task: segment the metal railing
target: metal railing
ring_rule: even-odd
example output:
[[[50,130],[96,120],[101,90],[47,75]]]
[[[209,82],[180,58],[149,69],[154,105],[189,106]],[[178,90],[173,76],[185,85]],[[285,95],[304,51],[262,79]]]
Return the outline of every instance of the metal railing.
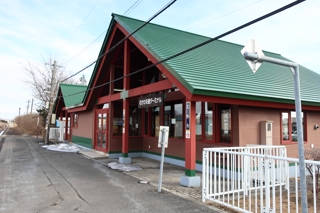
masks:
[[[241,212],[263,212],[267,213],[282,212],[301,212],[301,205],[299,189],[299,159],[287,158],[285,146],[249,146],[247,147],[209,148],[203,149],[202,188],[202,202],[210,201],[217,203]],[[316,194],[318,186],[317,181],[320,165],[320,161],[310,161],[306,160],[305,162],[308,167],[311,174],[307,177],[308,201],[308,212],[312,212],[316,213],[319,208],[317,205],[317,198]]]

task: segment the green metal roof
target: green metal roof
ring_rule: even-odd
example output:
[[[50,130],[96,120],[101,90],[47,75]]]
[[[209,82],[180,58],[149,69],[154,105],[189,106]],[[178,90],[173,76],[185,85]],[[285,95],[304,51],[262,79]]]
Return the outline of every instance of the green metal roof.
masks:
[[[68,109],[68,107],[78,106],[82,104],[86,89],[87,89],[87,86],[82,85],[66,84],[60,84],[60,86],[64,101],[65,105]]]
[[[163,64],[191,93],[198,94],[227,97],[288,103],[294,103],[294,86],[293,75],[290,68],[264,62],[254,75],[250,68],[240,52],[244,46],[223,41],[218,40],[170,60]],[[145,47],[159,61],[179,52],[205,41],[210,38],[191,33],[154,24],[148,24],[132,36]],[[302,103],[310,105],[320,105],[320,93],[319,91],[320,75],[300,65],[300,73],[301,93]],[[142,21],[114,14],[112,17],[130,33],[132,32],[145,22]],[[263,51],[266,56],[285,60],[289,60],[279,54]]]

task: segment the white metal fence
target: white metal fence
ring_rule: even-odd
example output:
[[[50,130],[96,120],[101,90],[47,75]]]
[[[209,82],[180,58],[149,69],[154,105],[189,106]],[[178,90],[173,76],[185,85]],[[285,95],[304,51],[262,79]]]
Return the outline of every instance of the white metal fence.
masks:
[[[204,148],[203,153],[202,186],[202,202],[211,201],[242,212],[261,212],[265,213],[284,212],[301,212],[301,204],[299,188],[300,188],[298,159],[290,158],[286,158],[286,148],[283,146],[251,146],[247,147],[211,148]],[[320,186],[317,185],[319,175],[320,161],[304,161],[309,168],[307,180],[308,198],[308,212],[319,212],[319,206],[317,206],[317,198],[315,193]]]

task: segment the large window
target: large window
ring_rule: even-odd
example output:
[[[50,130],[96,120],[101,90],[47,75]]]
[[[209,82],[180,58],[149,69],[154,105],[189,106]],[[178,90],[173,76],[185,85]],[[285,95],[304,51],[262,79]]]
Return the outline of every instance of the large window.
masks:
[[[231,105],[225,104],[219,104],[207,102],[196,102],[195,107],[196,115],[195,120],[195,124],[196,140],[199,142],[228,144],[232,144],[232,128],[231,121],[232,116]],[[151,107],[144,110],[144,135],[149,135],[152,137],[158,137],[159,133],[160,121],[163,120],[163,126],[169,126],[169,138],[174,139],[184,139],[184,126],[185,120],[183,111],[184,105],[181,100],[171,101],[165,102],[162,118],[160,115],[161,107]]]
[[[196,102],[196,141],[203,141],[211,143],[220,143],[231,144],[231,135],[232,131],[231,126],[231,105],[219,104],[212,103],[208,102]]]
[[[298,141],[297,136],[297,131],[296,116],[296,112],[294,111],[284,111],[281,113],[282,133],[282,142],[285,143],[295,143]],[[304,134],[306,129],[306,124],[304,116],[304,115],[303,111],[301,115],[302,119],[303,135],[303,140],[306,141],[306,134]]]

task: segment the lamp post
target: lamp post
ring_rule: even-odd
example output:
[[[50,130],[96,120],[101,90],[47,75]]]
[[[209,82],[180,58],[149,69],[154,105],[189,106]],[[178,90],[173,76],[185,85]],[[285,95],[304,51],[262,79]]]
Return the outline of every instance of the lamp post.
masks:
[[[253,72],[257,72],[256,62],[260,66],[261,62],[266,62],[280,65],[289,67],[292,72],[294,76],[294,84],[295,102],[296,118],[297,126],[298,148],[299,161],[300,183],[301,200],[302,208],[302,213],[308,213],[307,193],[306,182],[305,166],[304,147],[303,140],[302,117],[300,88],[299,65],[296,63],[278,59],[265,56],[256,44],[253,39],[249,44],[244,47],[241,52],[251,68],[252,68]]]

